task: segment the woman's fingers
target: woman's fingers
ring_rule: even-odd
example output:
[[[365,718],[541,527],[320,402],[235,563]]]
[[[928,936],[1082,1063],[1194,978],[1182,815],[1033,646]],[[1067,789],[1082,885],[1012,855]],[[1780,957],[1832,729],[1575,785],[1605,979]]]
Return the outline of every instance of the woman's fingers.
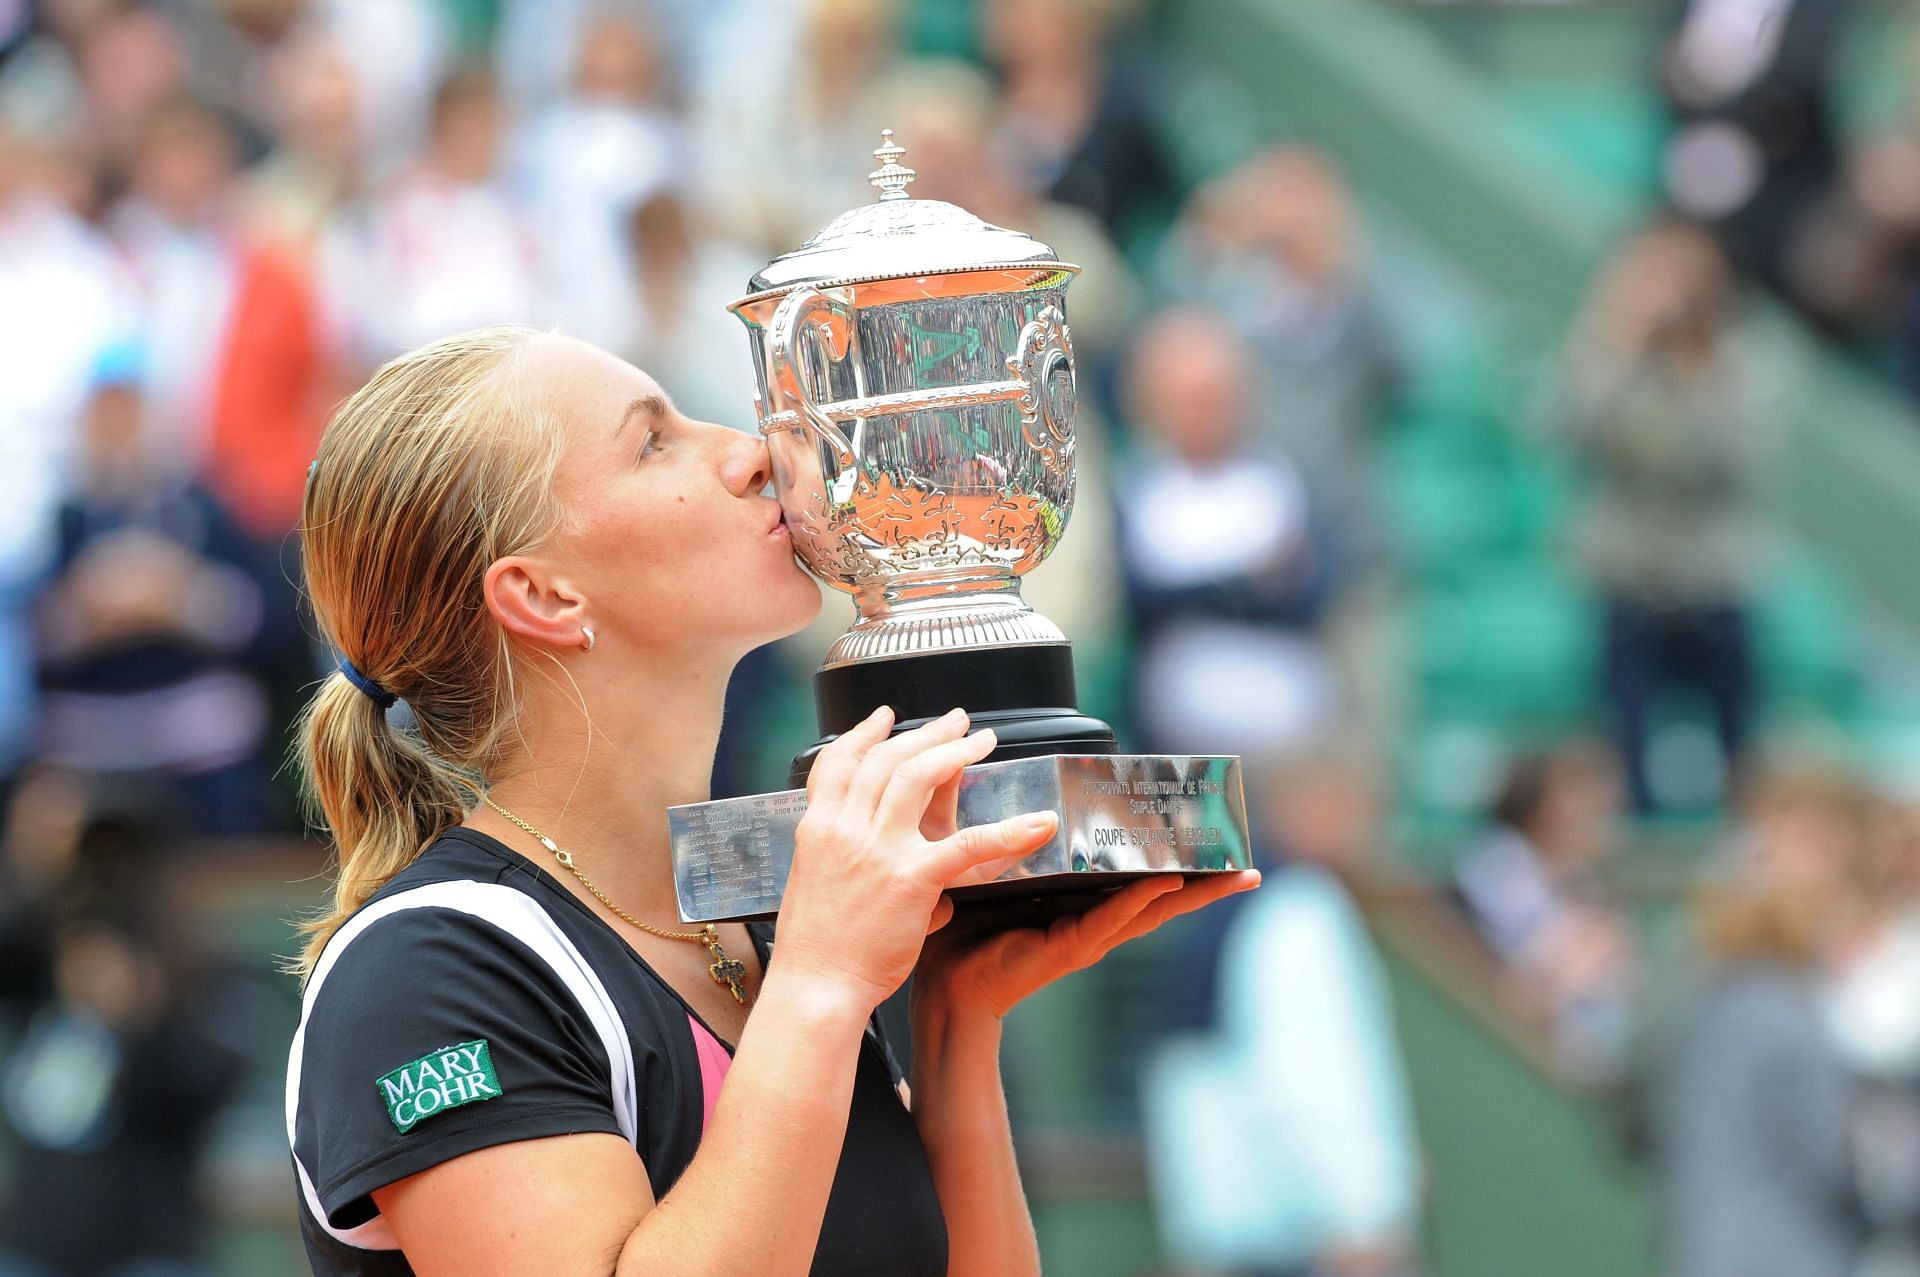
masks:
[[[974,866],[952,882],[950,888],[970,886],[993,881],[1017,867],[1032,853],[1024,851],[1003,858]]]
[[[940,897],[930,918],[927,934],[931,935],[941,930],[950,922],[954,914],[955,906],[950,896],[944,893]]]
[[[845,798],[851,779],[864,757],[886,737],[893,724],[894,716],[892,707],[882,705],[861,722],[824,747],[816,757],[808,778],[808,806],[837,804]]]
[[[1212,874],[1187,880],[1179,890],[1169,892],[1157,899],[1108,938],[1098,957],[1128,941],[1148,933],[1175,917],[1197,910],[1228,896],[1257,887],[1262,879],[1258,870],[1249,870],[1233,873]]]
[[[968,723],[966,713],[957,709],[943,716],[885,740],[868,750],[855,769],[845,795],[845,802],[853,810],[864,815],[878,807],[880,800],[895,772],[910,759],[931,748],[959,738],[965,733]]]
[[[926,841],[936,842],[952,834],[958,827],[958,801],[963,773],[956,772],[934,790],[920,822],[920,834]]]
[[[971,735],[929,747],[900,763],[886,783],[873,814],[877,826],[891,834],[904,835],[920,830],[928,815],[934,794],[951,781],[957,781],[964,768],[987,757],[997,745],[997,739],[989,728]],[[943,837],[956,831],[948,829]]]
[[[1189,880],[1169,874],[1153,874],[1131,883],[1082,914],[1056,920],[1045,932],[1033,932],[1034,942],[1025,947],[1023,960],[1043,971],[1034,988],[1072,971],[1092,966],[1124,942],[1149,932],[1173,917],[1197,909],[1220,898],[1258,884],[1258,874],[1236,873]]]
[[[974,868],[996,861],[1028,855],[1051,839],[1058,829],[1058,818],[1053,812],[1037,812],[962,829],[949,837],[931,845],[923,869],[944,888],[961,878]]]
[[[1095,951],[1089,962],[1104,952],[1112,938],[1161,898],[1183,888],[1182,880],[1171,876],[1154,874],[1132,883],[1073,920],[1077,939]]]
[[[1028,942],[1021,946],[1023,961],[1041,964],[1050,969],[1045,981],[1092,964],[1112,946],[1110,940],[1158,898],[1179,888],[1181,880],[1162,875],[1153,875],[1136,880],[1115,891],[1084,912],[1061,916],[1043,929],[1032,929]]]

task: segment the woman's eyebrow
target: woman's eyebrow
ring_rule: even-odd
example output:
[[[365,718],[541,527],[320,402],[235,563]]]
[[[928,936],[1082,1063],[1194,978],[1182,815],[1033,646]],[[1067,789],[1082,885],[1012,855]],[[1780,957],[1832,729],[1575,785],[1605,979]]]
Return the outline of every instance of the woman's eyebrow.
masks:
[[[633,400],[627,407],[615,432],[616,439],[629,422],[638,414],[645,414],[655,420],[667,417],[671,412],[671,405],[661,394],[651,394]]]

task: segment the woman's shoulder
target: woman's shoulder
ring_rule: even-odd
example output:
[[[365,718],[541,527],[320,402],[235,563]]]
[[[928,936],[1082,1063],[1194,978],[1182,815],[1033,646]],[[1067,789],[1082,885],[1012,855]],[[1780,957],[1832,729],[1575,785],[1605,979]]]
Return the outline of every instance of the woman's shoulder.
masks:
[[[466,1022],[480,1009],[509,1010],[518,1035],[541,1037],[563,1052],[584,1051],[609,1063],[626,1064],[630,1039],[670,1052],[680,1041],[676,1003],[642,969],[618,938],[535,867],[482,833],[458,826],[442,835],[341,924],[322,951],[303,992],[303,1028],[359,1036],[375,1025],[393,1022]]]
[[[503,927],[513,933],[539,927],[546,910],[512,871],[512,866],[462,829],[447,830],[340,922],[318,957],[304,993],[309,1003],[320,989],[345,978],[348,969],[367,965],[377,950],[386,960],[401,956],[406,949],[453,945],[463,936],[482,937]]]
[[[698,1062],[688,1018],[619,951],[617,938],[504,849],[494,852],[483,836],[460,830],[437,842],[340,927],[314,969],[289,1055],[288,1116],[297,1157],[317,1188],[308,1208],[329,1233],[368,1217],[371,1190],[458,1154],[493,1143],[567,1133],[604,1132],[624,1136],[665,1174],[683,1167],[699,1125]]]
[[[427,1038],[500,1015],[511,1021],[515,1038],[545,1054],[607,1057],[623,1015],[587,947],[571,936],[538,897],[505,880],[445,872],[453,866],[399,876],[346,920],[328,942],[303,989],[302,1024],[295,1046],[327,1051],[376,1048],[396,1026],[420,1026]]]
[[[375,929],[388,941],[418,933],[438,935],[464,931],[483,933],[503,930],[531,945],[543,936],[561,935],[577,947],[593,934],[567,906],[568,898],[547,889],[542,875],[529,863],[482,832],[456,825],[441,834],[345,919],[319,959],[322,966]]]
[[[337,931],[310,977],[288,1058],[287,1117],[311,1227],[353,1245],[377,1215],[370,1196],[378,1188],[467,1152],[503,1142],[585,1132],[616,1134],[633,1142],[639,1132],[633,1048],[620,1007],[536,900],[513,886],[470,878],[438,876],[381,893]]]

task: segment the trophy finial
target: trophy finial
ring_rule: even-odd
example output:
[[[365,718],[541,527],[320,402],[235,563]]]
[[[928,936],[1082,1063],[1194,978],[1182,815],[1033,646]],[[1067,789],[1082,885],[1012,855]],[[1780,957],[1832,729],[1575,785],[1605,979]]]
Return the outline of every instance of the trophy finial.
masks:
[[[872,152],[882,166],[869,174],[868,182],[880,190],[880,201],[909,199],[905,188],[916,177],[915,170],[900,165],[897,160],[906,153],[905,148],[893,142],[893,131],[889,128],[882,130],[882,145]]]

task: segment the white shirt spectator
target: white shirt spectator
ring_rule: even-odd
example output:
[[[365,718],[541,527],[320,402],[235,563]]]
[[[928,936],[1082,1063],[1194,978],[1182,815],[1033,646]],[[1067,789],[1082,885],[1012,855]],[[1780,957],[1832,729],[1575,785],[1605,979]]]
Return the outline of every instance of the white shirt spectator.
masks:
[[[421,169],[404,177],[362,217],[334,227],[325,246],[323,272],[328,304],[344,348],[373,364],[452,333],[492,324],[533,322],[536,310],[535,248],[532,236],[499,186],[458,184]]]
[[[142,385],[151,409],[146,430],[149,456],[183,476],[197,470],[205,457],[211,428],[213,385],[227,332],[240,269],[229,237],[210,222],[179,226],[137,200],[116,209],[111,226],[137,292],[139,334],[148,364]]]
[[[571,99],[555,102],[536,117],[516,144],[515,186],[532,225],[539,227],[537,320],[619,354],[631,354],[644,336],[626,220],[633,209],[670,179],[679,149],[678,128],[662,114],[623,105]],[[732,286],[744,290],[744,276]],[[712,299],[716,307],[732,297]],[[743,346],[732,351],[739,360]]]
[[[0,334],[0,774],[18,764],[27,745],[33,709],[25,592],[43,569],[52,546],[53,512],[74,463],[76,422],[102,357],[124,340],[130,306],[126,284],[105,241],[85,223],[54,202],[30,195],[0,206]]]
[[[0,580],[11,578],[18,565],[44,553],[53,506],[65,484],[74,454],[74,426],[101,356],[125,339],[130,297],[106,241],[82,221],[51,202],[30,198],[0,209],[0,325]]]
[[[1169,1252],[1210,1269],[1302,1269],[1343,1250],[1393,1250],[1414,1235],[1418,1211],[1419,1158],[1384,972],[1357,911],[1337,881],[1319,868],[1293,865],[1273,875],[1234,922],[1221,957],[1220,1034],[1172,1041],[1152,1062],[1143,1081],[1143,1109],[1154,1210]]]

